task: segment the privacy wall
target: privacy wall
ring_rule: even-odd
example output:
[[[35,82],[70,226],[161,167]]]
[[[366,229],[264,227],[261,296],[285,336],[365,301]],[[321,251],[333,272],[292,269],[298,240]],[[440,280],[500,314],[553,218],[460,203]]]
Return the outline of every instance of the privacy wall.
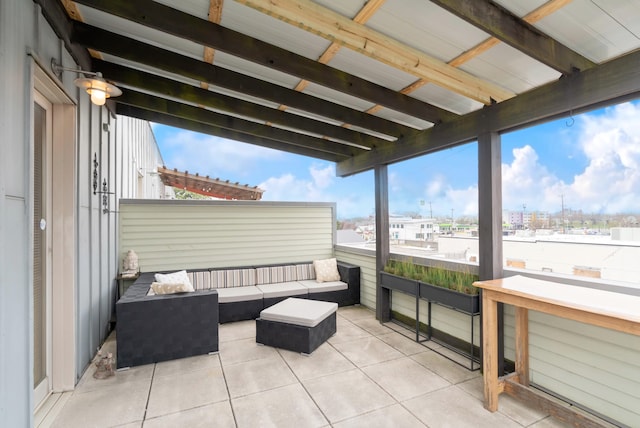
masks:
[[[332,256],[335,239],[335,203],[311,203],[252,201],[164,200],[160,201],[142,200],[121,200],[120,205],[120,259],[131,249],[138,253],[141,272],[151,271],[261,265],[309,261]]]

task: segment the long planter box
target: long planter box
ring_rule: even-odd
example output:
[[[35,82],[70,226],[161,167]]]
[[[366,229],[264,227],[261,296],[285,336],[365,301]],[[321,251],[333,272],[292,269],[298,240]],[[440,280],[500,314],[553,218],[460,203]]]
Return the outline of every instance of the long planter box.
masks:
[[[419,290],[418,281],[395,275],[383,271],[380,272],[381,278],[381,283],[382,287],[392,290],[400,291],[409,295],[414,296],[418,296]]]
[[[471,295],[426,283],[421,282],[381,271],[380,274],[382,287],[392,290],[400,291],[412,296],[416,296],[465,313],[473,315],[480,313],[480,302],[479,295]]]
[[[435,302],[443,306],[449,307],[471,315],[480,313],[480,302],[479,295],[471,295],[426,283],[419,282],[419,292],[420,298]]]

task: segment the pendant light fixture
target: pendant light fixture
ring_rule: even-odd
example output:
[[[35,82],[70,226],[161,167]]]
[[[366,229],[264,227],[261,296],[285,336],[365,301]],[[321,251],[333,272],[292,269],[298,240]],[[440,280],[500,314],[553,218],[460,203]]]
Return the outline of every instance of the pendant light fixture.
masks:
[[[122,94],[122,91],[116,86],[107,82],[99,72],[93,72],[77,69],[64,67],[59,64],[52,58],[51,65],[52,70],[59,78],[64,70],[93,77],[79,77],[74,80],[74,84],[78,87],[85,89],[90,96],[91,102],[96,105],[101,106],[105,104],[107,98],[116,97]]]

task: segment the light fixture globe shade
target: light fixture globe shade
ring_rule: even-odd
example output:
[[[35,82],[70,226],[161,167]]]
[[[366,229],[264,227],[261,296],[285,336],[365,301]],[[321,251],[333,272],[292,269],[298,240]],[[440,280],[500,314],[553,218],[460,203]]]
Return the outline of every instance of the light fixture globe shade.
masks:
[[[107,96],[107,94],[104,90],[100,88],[93,87],[88,89],[87,88],[87,93],[91,94],[90,95],[91,102],[95,104],[96,105],[101,106],[105,104]]]
[[[122,94],[122,91],[114,85],[110,84],[103,79],[100,73],[96,73],[96,76],[92,78],[79,78],[74,80],[74,84],[80,88],[84,88],[91,97],[91,101],[96,105],[101,106],[105,104],[106,98],[118,96]]]

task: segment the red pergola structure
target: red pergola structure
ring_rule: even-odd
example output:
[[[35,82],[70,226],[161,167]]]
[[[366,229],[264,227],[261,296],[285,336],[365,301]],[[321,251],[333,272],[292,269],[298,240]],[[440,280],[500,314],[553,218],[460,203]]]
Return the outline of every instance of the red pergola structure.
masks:
[[[242,185],[237,182],[232,184],[229,180],[224,181],[217,178],[213,179],[208,176],[203,177],[198,174],[191,174],[187,171],[182,172],[175,169],[171,170],[164,166],[158,168],[158,173],[164,185],[180,189],[207,196],[229,200],[260,200],[264,191],[256,186]]]

